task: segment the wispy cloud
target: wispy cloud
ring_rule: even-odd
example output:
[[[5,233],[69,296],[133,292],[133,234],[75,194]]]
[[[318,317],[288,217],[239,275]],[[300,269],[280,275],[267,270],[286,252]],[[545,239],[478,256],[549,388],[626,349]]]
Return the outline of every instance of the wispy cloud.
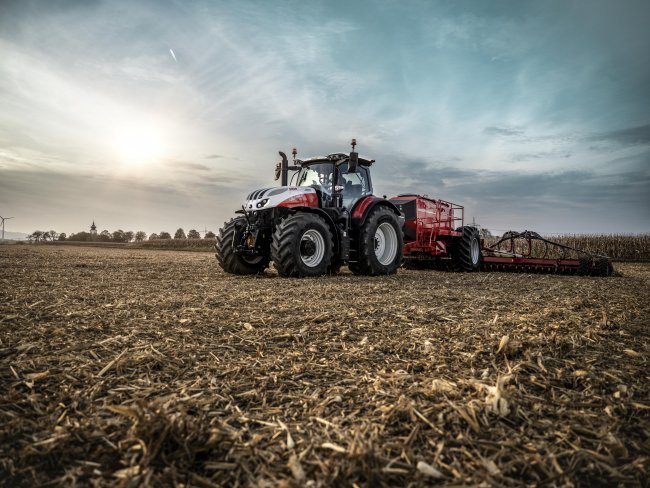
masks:
[[[638,126],[622,129],[603,132],[586,137],[586,141],[612,142],[624,145],[645,145],[650,144],[650,124]]]
[[[483,133],[490,135],[503,136],[507,137],[512,136],[522,136],[525,132],[522,128],[505,127],[501,127],[491,126],[487,127],[483,130]]]

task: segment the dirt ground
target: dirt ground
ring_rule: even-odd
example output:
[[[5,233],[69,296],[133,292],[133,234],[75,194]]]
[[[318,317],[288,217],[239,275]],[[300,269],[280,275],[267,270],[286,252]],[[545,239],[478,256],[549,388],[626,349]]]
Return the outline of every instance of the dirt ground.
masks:
[[[7,486],[61,485],[66,486],[274,486],[543,485],[548,486],[647,485],[650,468],[650,264],[614,264],[623,275],[606,278],[496,273],[457,274],[448,272],[400,270],[397,275],[377,278],[356,277],[349,273],[317,279],[281,279],[273,271],[257,278],[224,275],[210,253],[39,246],[0,246],[0,484]]]

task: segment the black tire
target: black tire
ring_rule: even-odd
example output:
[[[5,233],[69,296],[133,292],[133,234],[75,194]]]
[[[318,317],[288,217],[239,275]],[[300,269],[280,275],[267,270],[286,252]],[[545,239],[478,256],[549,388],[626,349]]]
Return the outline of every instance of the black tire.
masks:
[[[601,257],[598,262],[599,271],[599,275],[605,277],[609,276],[611,273],[610,263],[609,258],[605,257]]]
[[[470,272],[479,270],[481,262],[480,241],[479,230],[471,226],[465,226],[457,229],[457,233],[462,231],[463,235],[454,239],[452,243],[451,256],[454,268],[458,271]]]
[[[589,259],[587,258],[583,257],[579,259],[579,264],[578,268],[577,273],[580,276],[585,276],[589,274]]]
[[[301,212],[290,216],[281,221],[274,233],[271,248],[271,257],[279,274],[286,277],[304,277],[319,276],[327,273],[332,263],[333,238],[329,227],[323,218],[315,214]]]
[[[367,217],[364,224],[359,233],[359,240],[358,259],[356,263],[349,265],[353,273],[372,276],[385,275],[396,273],[402,262],[403,240],[403,234],[396,214],[386,207],[380,206],[374,208]]]
[[[224,223],[224,227],[220,229],[216,238],[215,251],[216,259],[223,270],[229,273],[241,275],[261,274],[268,267],[270,259],[269,255],[263,256],[245,257],[235,253],[235,245],[240,239],[246,225],[246,220],[241,216]]]

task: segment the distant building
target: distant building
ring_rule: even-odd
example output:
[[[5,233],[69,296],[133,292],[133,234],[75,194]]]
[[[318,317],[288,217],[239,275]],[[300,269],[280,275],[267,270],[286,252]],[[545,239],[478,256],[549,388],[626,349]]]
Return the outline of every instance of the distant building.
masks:
[[[92,239],[96,238],[97,236],[97,228],[95,224],[94,219],[93,222],[91,226],[90,227],[90,234]]]

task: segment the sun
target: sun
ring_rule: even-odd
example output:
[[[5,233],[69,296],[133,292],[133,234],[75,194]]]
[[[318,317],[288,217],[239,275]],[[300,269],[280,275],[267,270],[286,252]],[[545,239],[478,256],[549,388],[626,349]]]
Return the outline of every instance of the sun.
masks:
[[[146,164],[155,160],[163,155],[164,147],[161,131],[152,125],[134,125],[125,127],[117,133],[115,140],[115,146],[118,157],[124,162],[137,165]]]

